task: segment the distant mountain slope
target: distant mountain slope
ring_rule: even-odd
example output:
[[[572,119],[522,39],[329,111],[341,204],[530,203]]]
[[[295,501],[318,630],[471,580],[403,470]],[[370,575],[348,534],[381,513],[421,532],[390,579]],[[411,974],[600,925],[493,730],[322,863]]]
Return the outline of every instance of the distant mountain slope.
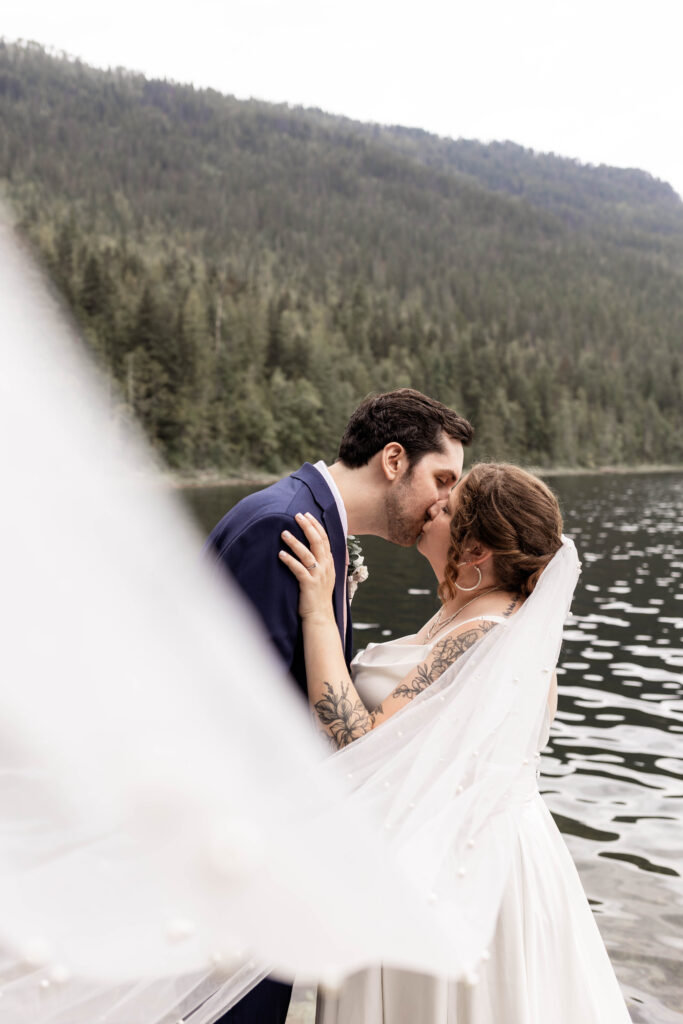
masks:
[[[512,145],[445,140],[414,130],[364,125],[325,114],[227,97],[122,71],[104,72],[49,55],[39,47],[0,44],[0,175],[23,223],[122,392],[122,401],[141,418],[154,442],[175,465],[236,467],[247,462],[275,468],[316,452],[330,456],[347,413],[366,391],[410,383],[456,405],[478,426],[478,454],[574,465],[619,462],[682,461],[683,205],[670,188],[642,172],[588,167]]]
[[[633,229],[669,236],[683,234],[683,203],[671,186],[640,170],[585,165],[576,160],[535,152],[510,142],[481,143],[474,140],[440,139],[421,131],[399,128],[382,129],[380,137],[403,152],[412,153],[427,165],[467,174],[492,190],[522,197],[534,205],[560,215],[569,223],[586,227],[612,228],[615,232]]]

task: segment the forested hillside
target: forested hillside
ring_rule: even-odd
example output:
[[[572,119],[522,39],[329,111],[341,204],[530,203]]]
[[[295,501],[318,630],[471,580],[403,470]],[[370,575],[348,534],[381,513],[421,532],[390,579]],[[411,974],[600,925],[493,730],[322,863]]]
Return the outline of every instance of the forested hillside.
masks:
[[[476,455],[502,457],[549,466],[683,461],[683,203],[669,187],[642,172],[590,167],[516,146],[445,140],[414,130],[364,125],[312,111],[236,99],[119,70],[103,73],[29,45],[0,44],[0,182],[30,237],[120,392],[120,408],[135,411],[157,448],[174,468],[281,469],[307,457],[332,456],[345,419],[357,400],[370,391],[411,384],[452,405],[472,420],[477,430]]]

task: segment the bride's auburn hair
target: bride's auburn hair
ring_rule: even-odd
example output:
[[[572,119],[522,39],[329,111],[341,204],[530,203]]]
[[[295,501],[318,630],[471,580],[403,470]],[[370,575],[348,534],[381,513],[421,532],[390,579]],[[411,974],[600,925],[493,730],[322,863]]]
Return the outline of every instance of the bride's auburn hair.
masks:
[[[556,497],[541,480],[521,468],[509,464],[481,463],[475,465],[458,485],[457,500],[450,526],[450,544],[444,579],[439,588],[439,596],[444,602],[454,597],[457,592],[455,586],[465,546],[477,542],[493,551],[492,569],[502,588],[526,597],[531,594],[543,570],[562,544],[562,518]]]

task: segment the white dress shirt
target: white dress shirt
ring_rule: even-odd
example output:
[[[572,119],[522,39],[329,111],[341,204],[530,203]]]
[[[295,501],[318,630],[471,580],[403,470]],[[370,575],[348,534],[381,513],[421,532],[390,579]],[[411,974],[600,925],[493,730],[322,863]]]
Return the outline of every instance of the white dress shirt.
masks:
[[[348,522],[346,510],[339,490],[326,464],[322,459],[314,464],[314,468],[322,475],[329,487],[335,499],[345,539],[348,537]]]

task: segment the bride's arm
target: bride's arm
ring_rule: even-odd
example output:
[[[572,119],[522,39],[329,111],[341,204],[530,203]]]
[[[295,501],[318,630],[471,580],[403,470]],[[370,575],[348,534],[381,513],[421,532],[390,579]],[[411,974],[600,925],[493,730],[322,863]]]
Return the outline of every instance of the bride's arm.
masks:
[[[373,713],[369,712],[360,699],[349,674],[333,609],[333,595],[335,583],[335,570],[327,536],[323,528],[311,514],[299,514],[296,518],[310,545],[310,550],[286,530],[281,537],[298,557],[281,550],[279,556],[297,578],[300,588],[299,612],[301,616],[309,703],[316,713],[323,730],[332,738],[336,746],[340,748],[371,730],[374,725]]]
[[[310,544],[310,550],[285,531],[283,539],[297,556],[281,550],[280,558],[293,572],[300,584],[299,614],[302,620],[309,701],[316,713],[323,728],[340,749],[391,717],[433,682],[493,626],[492,622],[480,621],[452,631],[433,647],[428,657],[407,675],[384,701],[374,709],[368,710],[360,699],[348,672],[332,605],[335,576],[334,565],[325,531],[312,515],[296,517]]]

